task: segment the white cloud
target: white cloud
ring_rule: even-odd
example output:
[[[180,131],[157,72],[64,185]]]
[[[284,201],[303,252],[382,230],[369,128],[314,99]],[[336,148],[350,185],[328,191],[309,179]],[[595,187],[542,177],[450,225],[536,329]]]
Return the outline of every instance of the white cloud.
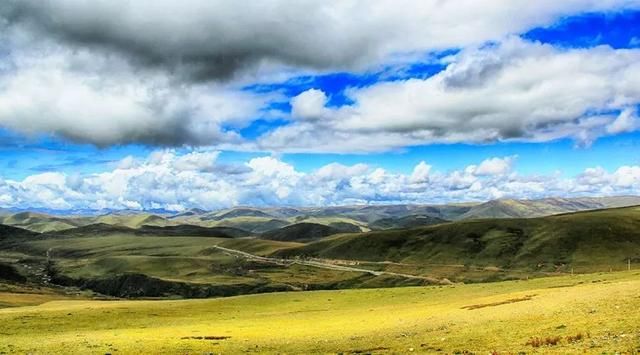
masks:
[[[123,62],[111,63],[89,51],[77,51],[55,50],[52,54],[44,56],[38,51],[14,54],[11,58],[14,68],[10,71],[0,71],[0,125],[27,134],[53,134],[76,141],[103,145],[134,143],[144,143],[156,145],[212,145],[227,142],[239,142],[238,134],[223,130],[222,126],[244,126],[253,119],[272,96],[252,94],[215,85],[195,85],[185,86],[175,85],[171,78],[161,73],[150,73],[138,72],[132,67]]]
[[[640,129],[640,122],[637,117],[634,109],[624,109],[620,114],[614,121],[607,125],[606,129],[609,134],[615,134],[634,131]]]
[[[512,165],[516,157],[512,157],[500,158],[496,157],[482,161],[478,167],[474,170],[474,174],[482,176],[485,175],[502,175],[506,174],[511,171]]]
[[[423,183],[428,182],[429,178],[429,175],[432,168],[432,166],[427,164],[423,161],[422,161],[417,165],[416,165],[409,179],[412,183]]]
[[[336,163],[330,163],[320,168],[314,172],[314,176],[321,180],[332,180],[334,181],[344,179],[348,179],[354,176],[362,175],[369,170],[369,166],[365,164],[356,164],[351,166],[347,166],[342,164]]]
[[[204,152],[192,152],[180,157],[176,159],[175,164],[176,169],[182,171],[212,171],[215,167],[215,162],[218,157],[219,153],[218,151],[206,151]]]
[[[365,88],[354,88],[346,92],[353,103],[337,108],[327,108],[321,125],[310,122],[295,122],[264,135],[260,142],[260,147],[292,151],[304,151],[310,149],[333,152],[386,150],[411,145],[437,143],[515,141],[543,142],[561,138],[572,138],[580,145],[588,145],[600,136],[638,129],[631,108],[640,102],[640,49],[614,49],[604,46],[586,49],[561,49],[512,37],[498,44],[465,50],[449,59],[450,63],[445,70],[429,78],[377,83]],[[607,112],[622,111],[617,118]],[[352,142],[363,143],[360,147]]]
[[[327,100],[327,96],[323,91],[315,89],[311,89],[302,93],[291,99],[292,115],[294,118],[298,118],[306,120],[314,120],[322,118],[328,111],[325,107]]]
[[[274,157],[260,157],[249,160],[242,171],[230,173],[225,167],[215,162],[216,152],[201,150],[180,154],[172,150],[161,150],[150,154],[147,158],[118,163],[113,170],[95,174],[71,175],[52,173],[32,175],[21,181],[0,180],[0,207],[67,209],[140,209],[161,208],[177,211],[193,207],[215,209],[238,205],[272,206],[277,205],[317,206],[353,204],[406,203],[439,203],[469,201],[482,201],[498,198],[540,198],[552,196],[590,196],[640,194],[640,166],[623,166],[612,172],[599,167],[591,168],[573,178],[565,178],[559,175],[537,176],[520,175],[512,169],[513,157],[494,157],[460,169],[447,172],[436,171],[427,162],[419,162],[409,174],[395,173],[363,164],[347,165],[332,163],[310,172],[302,172]]]

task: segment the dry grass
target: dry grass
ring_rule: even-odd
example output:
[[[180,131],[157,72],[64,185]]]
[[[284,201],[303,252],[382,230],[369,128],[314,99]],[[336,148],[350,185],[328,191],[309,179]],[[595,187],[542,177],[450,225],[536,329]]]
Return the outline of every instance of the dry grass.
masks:
[[[571,336],[571,335],[566,337],[567,342],[570,343],[575,343],[581,341],[584,337],[585,336],[581,333],[577,333],[576,335]]]
[[[37,306],[0,309],[0,353],[66,354],[91,353],[133,354],[144,353],[165,354],[240,353],[244,352],[305,354],[312,353],[348,353],[378,349],[392,353],[434,353],[439,349],[441,353],[512,354],[525,353],[637,353],[640,339],[640,273],[627,272],[601,275],[587,275],[485,284],[379,289],[299,292],[253,295],[218,299],[150,301],[54,301]],[[472,312],[460,308],[468,304],[482,305],[500,303],[500,307],[477,308]],[[503,303],[504,300],[521,299],[533,294],[537,295],[526,302]],[[534,333],[540,346],[525,345]],[[570,283],[576,283],[573,287],[549,288]],[[607,282],[592,283],[597,278]]]
[[[561,340],[561,337],[557,336],[548,336],[543,338],[539,337],[533,337],[528,340],[525,345],[529,345],[536,348],[543,346],[555,346],[559,344]]]

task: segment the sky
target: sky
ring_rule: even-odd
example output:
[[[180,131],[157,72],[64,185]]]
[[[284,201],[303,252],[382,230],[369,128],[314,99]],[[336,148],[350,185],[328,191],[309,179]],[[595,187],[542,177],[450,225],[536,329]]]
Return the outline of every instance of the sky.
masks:
[[[258,1],[243,3],[215,0],[156,1],[97,0],[8,0],[0,2],[0,208],[63,211],[220,209],[235,206],[316,206],[366,204],[433,204],[491,200],[501,198],[532,199],[551,197],[634,195],[640,194],[640,0],[569,0],[563,1],[485,0],[410,0]]]

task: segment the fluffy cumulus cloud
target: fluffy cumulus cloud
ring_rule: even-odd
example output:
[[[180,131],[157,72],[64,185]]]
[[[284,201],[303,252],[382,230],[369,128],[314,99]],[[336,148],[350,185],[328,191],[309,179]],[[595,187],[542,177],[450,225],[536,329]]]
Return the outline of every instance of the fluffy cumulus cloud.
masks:
[[[601,136],[633,131],[639,128],[635,107],[640,103],[640,49],[616,49],[606,46],[583,49],[563,49],[510,36],[502,42],[463,51],[444,60],[449,64],[445,70],[427,79],[413,79],[378,83],[367,87],[350,89],[347,93],[352,102],[338,108],[320,107],[324,95],[316,90],[310,90],[296,97],[292,107],[305,107],[295,112],[307,120],[298,120],[264,136],[261,143],[264,147],[302,151],[325,149],[332,151],[383,150],[410,145],[437,143],[515,141],[543,142],[563,138],[573,138],[578,145],[588,145]],[[365,143],[358,148],[359,143],[368,139],[378,147]],[[312,121],[320,116],[323,120]]]
[[[240,141],[238,134],[222,126],[245,126],[268,101],[270,95],[257,95],[215,85],[176,85],[170,76],[161,72],[141,72],[122,60],[103,58],[85,50],[72,51],[46,47],[52,52],[43,56],[40,49],[14,53],[4,60],[11,62],[11,70],[0,71],[0,125],[27,134],[49,133],[74,141],[91,143],[102,146],[131,143],[142,143],[156,145],[210,145]]]
[[[551,196],[572,196],[640,194],[640,166],[624,166],[611,172],[599,167],[590,168],[572,179],[556,175],[546,176],[529,176],[517,174],[513,167],[514,157],[494,157],[460,169],[446,172],[438,171],[425,162],[419,162],[409,174],[396,173],[363,164],[347,165],[332,163],[309,172],[298,171],[291,165],[271,156],[254,158],[244,163],[236,170],[217,162],[218,152],[209,150],[197,150],[184,154],[171,150],[159,150],[142,159],[128,157],[115,164],[112,169],[101,173],[74,175],[50,172],[30,176],[20,181],[0,179],[0,207],[44,208],[61,210],[78,209],[164,209],[178,211],[193,207],[213,209],[239,205],[271,206],[276,205],[313,206],[357,204],[406,203],[439,203],[469,201],[481,201],[498,198],[539,198]]]
[[[482,162],[476,167],[472,168],[473,173],[477,175],[505,175],[511,170],[515,157],[497,158],[493,158],[487,159]]]
[[[70,140],[103,146],[136,143],[164,146],[213,146],[255,150],[366,151],[440,141],[486,141],[515,138],[541,140],[570,136],[587,143],[604,130],[608,135],[635,129],[635,122],[602,111],[602,115],[585,115],[607,109],[618,110],[637,101],[637,52],[603,48],[581,51],[565,51],[512,40],[498,46],[466,51],[452,59],[448,69],[433,79],[383,83],[347,92],[355,103],[338,109],[326,109],[327,95],[319,90],[310,90],[292,99],[292,125],[270,132],[257,143],[243,141],[239,132],[256,120],[284,114],[272,111],[273,104],[282,102],[279,92],[255,94],[241,88],[245,85],[302,72],[314,74],[339,70],[369,70],[436,51],[480,45],[539,26],[551,25],[562,17],[593,11],[611,12],[640,7],[638,0],[497,1],[382,0],[373,2],[361,0],[299,1],[269,0],[242,4],[221,0],[154,1],[98,0],[8,0],[0,2],[0,127],[28,134],[51,134]]]

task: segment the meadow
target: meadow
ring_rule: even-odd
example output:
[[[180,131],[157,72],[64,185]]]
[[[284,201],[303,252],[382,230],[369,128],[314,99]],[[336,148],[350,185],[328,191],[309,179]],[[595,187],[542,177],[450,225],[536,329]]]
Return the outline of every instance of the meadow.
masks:
[[[185,300],[109,300],[72,299],[58,295],[62,300],[41,299],[44,303],[33,306],[14,305],[0,310],[0,353],[88,353],[102,354],[165,353],[182,354],[258,352],[263,353],[428,353],[459,354],[558,353],[639,354],[640,345],[640,271],[630,271],[463,285],[275,293],[211,299]],[[0,303],[16,298],[15,291],[0,293]],[[37,291],[22,290],[22,298]]]

